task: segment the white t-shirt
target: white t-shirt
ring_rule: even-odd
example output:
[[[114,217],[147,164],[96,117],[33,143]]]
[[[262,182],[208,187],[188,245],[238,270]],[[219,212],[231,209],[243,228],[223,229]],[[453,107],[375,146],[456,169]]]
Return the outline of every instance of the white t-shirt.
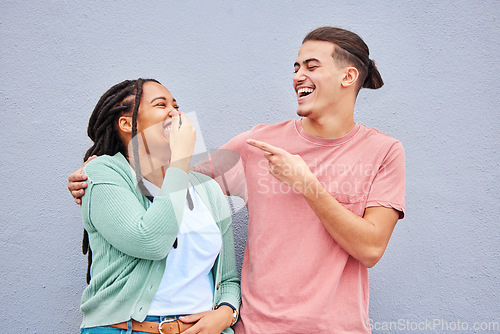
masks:
[[[148,315],[155,315],[159,316],[191,314],[212,310],[214,285],[211,270],[222,246],[222,238],[221,233],[212,216],[193,186],[190,184],[188,189],[193,202],[193,210],[189,209],[187,200],[184,209],[184,213],[177,237],[177,248],[172,247],[167,257],[165,270],[162,280],[149,308]],[[154,197],[161,190],[145,179],[146,187]]]

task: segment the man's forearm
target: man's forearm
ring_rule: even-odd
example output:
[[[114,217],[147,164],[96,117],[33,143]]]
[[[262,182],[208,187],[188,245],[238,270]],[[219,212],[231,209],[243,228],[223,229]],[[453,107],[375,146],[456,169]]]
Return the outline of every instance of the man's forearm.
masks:
[[[269,163],[269,173],[279,181],[292,187],[301,193],[334,240],[349,254],[367,267],[372,267],[379,261],[384,252],[399,216],[398,212],[392,208],[380,207],[371,207],[366,209],[363,217],[358,216],[340,204],[322,185],[301,156],[293,155],[286,151],[263,142],[249,139],[248,144],[262,150]]]
[[[301,191],[307,202],[321,221],[334,240],[349,254],[367,267],[373,267],[381,258],[387,246],[388,242],[398,218],[398,214],[395,210],[381,207],[367,208],[364,217],[360,217],[355,214],[343,206],[324,188],[316,177],[312,177],[308,182],[312,182],[308,187],[304,187]]]

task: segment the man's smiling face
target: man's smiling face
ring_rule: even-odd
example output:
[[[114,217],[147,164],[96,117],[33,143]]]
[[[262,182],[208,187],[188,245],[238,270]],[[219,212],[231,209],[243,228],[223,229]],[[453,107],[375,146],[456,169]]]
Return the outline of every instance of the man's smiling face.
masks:
[[[294,65],[295,69],[295,74],[293,78],[293,84],[297,97],[298,104],[297,115],[305,117],[314,116],[319,116],[334,109],[339,97],[339,91],[344,74],[334,60],[332,56],[334,49],[334,44],[329,42],[312,40],[304,43],[300,48],[297,59]]]

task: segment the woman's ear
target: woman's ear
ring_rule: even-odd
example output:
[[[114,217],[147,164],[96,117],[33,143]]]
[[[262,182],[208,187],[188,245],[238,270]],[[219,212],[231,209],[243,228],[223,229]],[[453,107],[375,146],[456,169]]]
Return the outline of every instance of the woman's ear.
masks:
[[[123,115],[119,117],[118,122],[118,127],[120,131],[127,133],[131,133],[132,131],[132,116],[127,116]]]
[[[357,80],[359,77],[359,72],[357,68],[353,67],[347,67],[345,70],[344,76],[342,80],[342,87],[346,88],[353,85]]]

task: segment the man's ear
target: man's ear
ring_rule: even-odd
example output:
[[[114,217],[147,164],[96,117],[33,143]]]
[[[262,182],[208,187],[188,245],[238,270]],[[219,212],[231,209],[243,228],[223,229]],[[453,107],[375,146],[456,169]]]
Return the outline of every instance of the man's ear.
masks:
[[[346,88],[351,86],[354,85],[359,77],[359,72],[357,68],[353,67],[347,67],[345,70],[344,76],[342,80],[342,87]]]
[[[127,133],[131,133],[132,131],[132,116],[129,116],[123,115],[119,117],[118,122],[118,127],[120,131]]]

